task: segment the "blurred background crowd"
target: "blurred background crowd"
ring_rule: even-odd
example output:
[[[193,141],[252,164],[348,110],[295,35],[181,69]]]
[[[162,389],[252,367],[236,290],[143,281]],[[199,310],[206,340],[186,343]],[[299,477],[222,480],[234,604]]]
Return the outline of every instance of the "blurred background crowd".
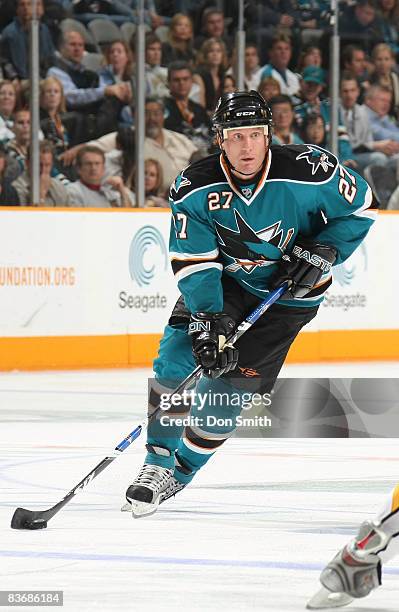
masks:
[[[135,207],[135,121],[137,0],[37,0],[39,25],[40,89],[40,206]],[[239,17],[236,0],[145,0],[145,20],[145,206],[167,207],[168,188],[177,174],[191,162],[217,150],[209,121],[220,94],[236,90],[238,57],[235,36]],[[366,177],[384,208],[399,210],[399,0],[346,0],[339,3],[340,69],[338,136],[339,160]],[[246,39],[244,54],[245,88],[258,90],[271,105],[274,124],[273,144],[311,143],[328,148],[330,121],[329,77],[330,3],[323,0],[246,0],[244,16]],[[30,189],[29,31],[32,14],[32,0],[2,0],[0,15],[0,205],[31,205]]]

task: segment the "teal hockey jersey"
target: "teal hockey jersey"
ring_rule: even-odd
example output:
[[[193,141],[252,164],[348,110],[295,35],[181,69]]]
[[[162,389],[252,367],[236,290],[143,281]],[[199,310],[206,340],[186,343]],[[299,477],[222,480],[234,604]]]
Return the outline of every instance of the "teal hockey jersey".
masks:
[[[366,181],[355,172],[342,166],[333,154],[314,145],[271,145],[264,170],[252,183],[239,183],[232,175],[222,154],[211,155],[187,167],[176,179],[170,189],[170,202],[172,213],[170,240],[170,254],[173,270],[189,311],[217,312],[223,310],[222,274],[229,275],[248,291],[264,299],[268,293],[268,280],[276,268],[276,263],[286,251],[290,253],[298,234],[335,247],[338,252],[336,265],[346,260],[364,239],[374,220],[376,214],[372,192]],[[320,283],[304,298],[277,302],[289,306],[307,306],[319,304],[332,280],[331,271],[322,276]]]

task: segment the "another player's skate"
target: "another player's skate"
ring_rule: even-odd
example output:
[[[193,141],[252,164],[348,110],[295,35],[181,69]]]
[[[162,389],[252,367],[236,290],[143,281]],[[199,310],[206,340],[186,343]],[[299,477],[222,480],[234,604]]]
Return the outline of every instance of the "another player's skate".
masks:
[[[323,588],[308,602],[307,609],[323,609],[341,607],[350,603],[355,598],[361,598],[366,596],[381,584],[381,562],[378,553],[385,549],[391,537],[383,532],[378,525],[370,522],[366,522],[361,525],[358,534],[354,540],[343,548],[326,567],[322,572],[320,578]]]

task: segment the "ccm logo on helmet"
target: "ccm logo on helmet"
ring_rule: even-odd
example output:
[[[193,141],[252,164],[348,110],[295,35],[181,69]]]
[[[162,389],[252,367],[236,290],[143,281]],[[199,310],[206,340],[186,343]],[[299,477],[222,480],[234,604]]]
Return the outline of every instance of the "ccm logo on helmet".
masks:
[[[244,111],[240,112],[237,112],[236,115],[237,117],[242,116],[248,116],[255,115],[255,111]]]
[[[295,245],[292,252],[297,257],[305,260],[309,263],[318,268],[324,272],[328,272],[331,269],[332,265],[330,262],[315,254],[310,254],[309,250],[305,250],[300,247]]]

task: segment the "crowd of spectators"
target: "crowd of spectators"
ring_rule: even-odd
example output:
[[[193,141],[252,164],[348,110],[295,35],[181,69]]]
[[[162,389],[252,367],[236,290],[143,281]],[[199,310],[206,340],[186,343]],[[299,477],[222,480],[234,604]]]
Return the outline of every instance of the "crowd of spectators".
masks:
[[[40,206],[137,207],[135,193],[135,32],[138,21],[138,0],[37,0],[40,48]],[[145,0],[145,33],[145,201],[140,205],[166,207],[168,189],[176,175],[191,162],[217,150],[211,127],[211,117],[220,94],[236,90],[237,51],[234,35],[238,23],[237,3],[225,2],[214,6],[212,0]],[[340,0],[341,63],[338,132],[338,158],[367,178],[384,208],[399,208],[399,0]],[[270,102],[274,124],[273,145],[310,143],[328,148],[331,118],[328,78],[330,26],[330,2],[326,0],[246,0],[245,7],[246,44],[244,62],[244,88],[257,90]],[[3,1],[0,19],[0,205],[30,205],[29,29],[32,16],[32,0]]]

